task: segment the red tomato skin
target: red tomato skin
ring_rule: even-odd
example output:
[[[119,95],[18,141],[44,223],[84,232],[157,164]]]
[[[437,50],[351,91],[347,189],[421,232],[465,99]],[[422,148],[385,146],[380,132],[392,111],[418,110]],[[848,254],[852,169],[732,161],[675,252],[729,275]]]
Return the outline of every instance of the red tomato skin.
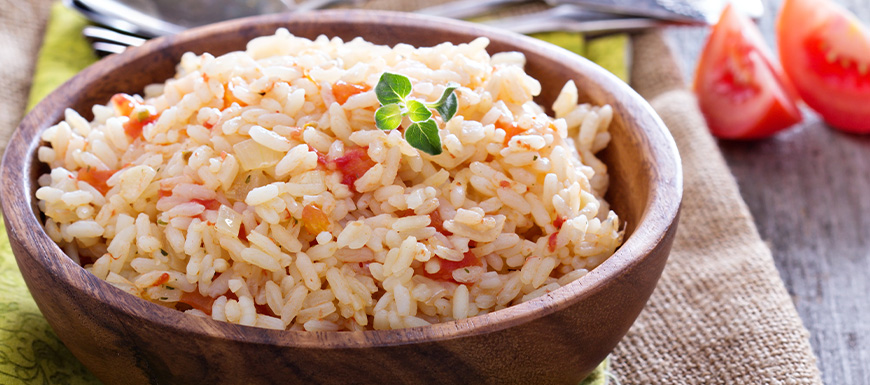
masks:
[[[785,0],[777,18],[777,37],[780,55],[785,73],[790,77],[803,100],[828,123],[835,128],[852,133],[870,133],[870,64],[870,32],[851,12],[828,0]]]
[[[790,83],[768,49],[759,31],[749,19],[728,5],[707,41],[699,61],[694,80],[694,86],[700,108],[713,135],[720,138],[746,140],[766,138],[801,121],[802,117],[796,103],[797,95]]]

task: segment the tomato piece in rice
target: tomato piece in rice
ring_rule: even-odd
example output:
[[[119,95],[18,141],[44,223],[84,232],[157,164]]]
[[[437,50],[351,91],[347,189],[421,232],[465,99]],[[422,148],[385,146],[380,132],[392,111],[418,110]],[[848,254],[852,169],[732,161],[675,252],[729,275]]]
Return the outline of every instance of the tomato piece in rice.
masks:
[[[105,195],[110,189],[106,182],[110,178],[118,171],[116,170],[99,170],[89,167],[85,169],[79,170],[77,180],[86,182],[93,187],[98,190],[101,194]]]
[[[111,103],[118,114],[122,116],[129,116],[133,111],[136,105],[138,104],[135,99],[131,96],[123,93],[112,95],[111,99]]]
[[[330,221],[326,214],[317,206],[313,204],[309,204],[303,207],[301,220],[304,228],[309,234],[316,235],[329,229]]]
[[[342,183],[348,186],[352,191],[356,192],[354,185],[357,179],[363,176],[370,168],[374,166],[375,162],[371,160],[367,154],[367,148],[352,148],[346,150],[343,156],[337,158],[332,161],[338,171],[342,173]]]
[[[187,305],[195,309],[199,310],[208,315],[211,315],[212,310],[212,306],[215,299],[213,298],[201,295],[197,290],[192,292],[183,292],[179,300],[179,302]]]
[[[440,268],[438,272],[432,273],[424,272],[424,274],[430,278],[437,280],[456,282],[453,277],[453,273],[455,270],[474,266],[483,266],[482,261],[471,251],[464,252],[464,258],[459,261],[451,261],[439,258]]]
[[[207,210],[217,210],[221,207],[221,203],[215,199],[210,199],[206,200],[195,198],[190,201],[196,203],[203,205]]]
[[[223,106],[222,110],[230,107],[234,103],[238,104],[239,106],[244,107],[248,104],[236,97],[233,93],[234,85],[230,83],[224,85]]]
[[[123,126],[125,133],[131,138],[136,138],[140,136],[145,126],[154,122],[159,118],[159,114],[155,112],[153,107],[149,106],[144,106],[131,96],[123,93],[113,95],[110,99],[111,103],[118,115],[130,118]]]
[[[436,231],[446,236],[454,235],[453,233],[447,230],[443,226],[443,220],[439,211],[435,210],[429,214],[430,218],[430,226],[436,229]]]
[[[513,122],[507,123],[500,119],[495,124],[496,128],[499,128],[505,131],[505,136],[503,144],[506,147],[514,136],[518,135],[524,132],[525,130],[519,127],[517,123]]]
[[[145,126],[152,123],[156,122],[159,117],[159,114],[152,113],[151,109],[142,109],[137,112],[135,112],[130,115],[130,119],[123,125],[124,130],[128,137],[133,138],[139,137],[142,133]]]
[[[548,249],[551,252],[555,252],[557,244],[558,231],[556,232],[551,234],[548,239],[547,243]]]
[[[342,105],[352,96],[368,91],[371,88],[366,85],[348,83],[340,80],[332,85],[332,91],[333,95],[338,103]]]

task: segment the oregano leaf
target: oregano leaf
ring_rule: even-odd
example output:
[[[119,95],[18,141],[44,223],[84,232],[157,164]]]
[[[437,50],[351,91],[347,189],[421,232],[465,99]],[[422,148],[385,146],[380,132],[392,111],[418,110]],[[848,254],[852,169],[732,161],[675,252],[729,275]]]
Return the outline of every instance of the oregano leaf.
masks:
[[[457,83],[449,82],[438,101],[426,105],[430,108],[436,109],[444,122],[448,122],[456,113],[458,105],[458,99],[454,92],[459,86]]]
[[[378,99],[382,105],[386,105],[403,102],[407,96],[411,93],[412,87],[410,80],[406,76],[394,73],[384,72],[381,76],[375,88],[375,92]]]
[[[381,107],[375,112],[375,122],[378,129],[385,130],[392,130],[397,128],[401,124],[403,117],[400,104],[389,104]]]
[[[444,122],[448,122],[454,116],[457,111],[458,105],[458,99],[455,94],[451,93],[446,99],[444,103],[435,108],[442,118]]]
[[[439,136],[437,123],[431,118],[424,121],[412,123],[405,131],[405,138],[413,147],[430,155],[438,155],[442,153],[441,141]]]
[[[447,100],[450,95],[453,94],[454,90],[458,88],[459,84],[450,81],[447,85],[438,101],[431,103],[427,104],[428,107],[433,108],[438,108],[438,106],[443,105]]]
[[[432,112],[422,103],[416,100],[408,100],[406,105],[408,112],[408,116],[412,122],[420,122],[424,121],[428,119],[432,116]]]

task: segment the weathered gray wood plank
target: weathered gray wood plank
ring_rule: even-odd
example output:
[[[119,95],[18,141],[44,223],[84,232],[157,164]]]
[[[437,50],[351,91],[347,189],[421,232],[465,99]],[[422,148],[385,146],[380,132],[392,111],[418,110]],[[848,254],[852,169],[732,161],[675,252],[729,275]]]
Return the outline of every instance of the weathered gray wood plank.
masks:
[[[870,234],[870,137],[843,134],[827,127],[810,111],[806,109],[804,123],[769,140],[749,143],[721,142],[720,146],[740,186],[742,194],[754,216],[761,235],[770,245],[779,271],[811,336],[825,384],[870,384]],[[704,28],[673,28],[668,31],[669,40],[681,58],[687,80],[694,72],[694,64],[707,33]],[[775,12],[782,0],[769,0],[767,4],[767,14],[758,24],[769,44],[774,45]],[[865,23],[870,22],[870,4],[864,0],[836,0],[858,15]]]

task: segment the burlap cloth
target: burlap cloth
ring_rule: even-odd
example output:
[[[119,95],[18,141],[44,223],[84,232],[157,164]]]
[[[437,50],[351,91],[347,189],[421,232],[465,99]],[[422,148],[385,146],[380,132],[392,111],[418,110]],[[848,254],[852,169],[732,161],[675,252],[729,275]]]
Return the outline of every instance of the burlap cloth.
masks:
[[[806,331],[775,268],[770,252],[760,238],[747,208],[713,138],[709,134],[667,46],[659,33],[649,33],[633,38],[634,63],[631,77],[633,87],[650,101],[673,133],[683,159],[685,189],[680,229],[667,266],[657,288],[645,310],[613,354],[613,369],[622,384],[697,384],[716,383],[739,384],[815,384],[821,381]],[[22,117],[36,56],[49,10],[50,0],[0,0],[0,151],[4,148],[10,135]],[[423,3],[416,1],[375,0],[368,7],[410,10]]]

